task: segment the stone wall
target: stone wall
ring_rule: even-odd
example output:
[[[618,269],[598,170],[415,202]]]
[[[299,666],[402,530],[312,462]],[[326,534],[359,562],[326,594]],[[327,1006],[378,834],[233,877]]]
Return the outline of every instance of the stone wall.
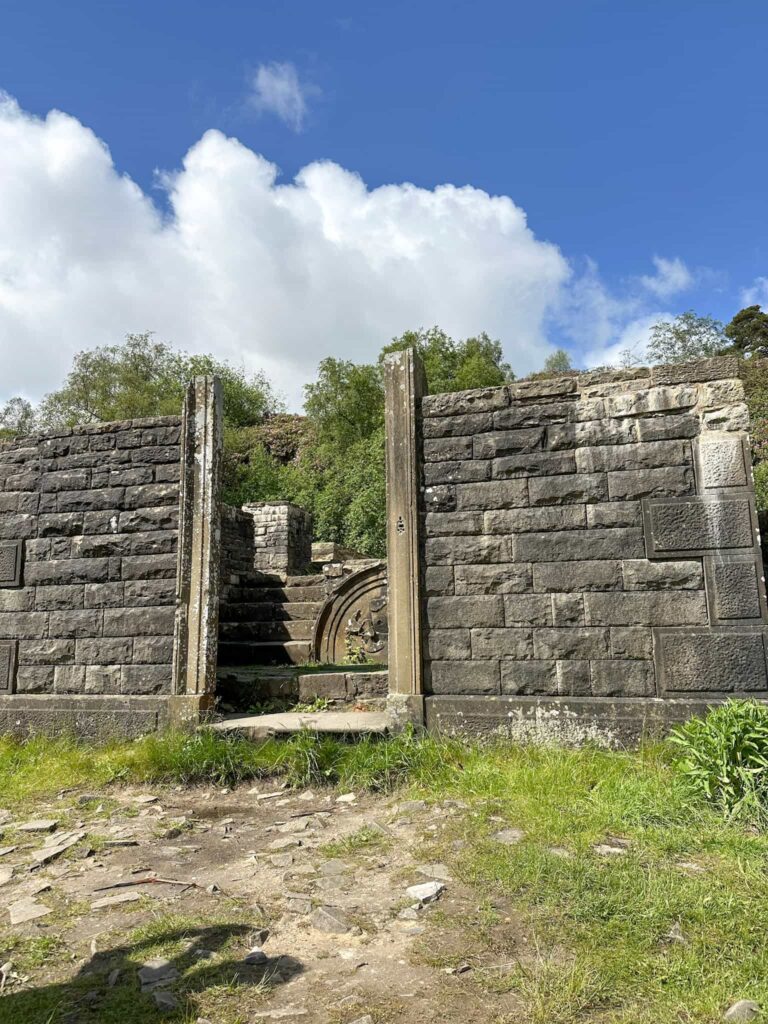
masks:
[[[727,358],[673,367],[584,374],[422,399],[424,630],[428,721],[444,727],[542,729],[542,715],[550,723],[574,720],[576,739],[607,731],[618,738],[656,721],[685,716],[699,704],[735,693],[767,697],[765,592],[750,467],[747,412],[735,360]]]
[[[165,704],[157,698],[171,693],[180,469],[180,417],[167,417],[95,425],[31,436],[0,444],[0,728],[55,727],[90,732],[110,729],[116,716],[121,719],[120,732],[140,732],[153,727],[165,717]]]
[[[258,571],[297,574],[306,570],[312,559],[312,517],[305,509],[287,502],[263,502],[243,505],[243,512],[251,516],[253,524],[253,568]]]

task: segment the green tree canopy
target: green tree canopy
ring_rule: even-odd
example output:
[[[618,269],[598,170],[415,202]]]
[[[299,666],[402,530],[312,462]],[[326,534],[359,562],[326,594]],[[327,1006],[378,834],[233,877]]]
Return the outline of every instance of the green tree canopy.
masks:
[[[744,308],[737,313],[725,328],[725,334],[740,355],[749,355],[757,353],[764,354],[768,348],[768,314],[762,311],[760,305],[753,305]]]
[[[651,339],[648,346],[648,356],[653,363],[660,364],[676,363],[715,356],[727,346],[722,323],[709,316],[697,316],[694,312],[689,310],[677,316],[671,321],[660,321],[651,327]]]
[[[0,438],[19,436],[30,433],[34,429],[35,419],[35,410],[29,401],[20,397],[13,397],[7,401],[0,411]]]
[[[573,369],[570,357],[564,349],[559,348],[548,356],[544,363],[544,371],[548,373],[567,373]]]
[[[504,361],[500,342],[493,340],[484,332],[461,341],[456,341],[435,325],[428,329],[410,330],[384,347],[379,357],[379,364],[388,353],[414,347],[422,358],[429,393],[448,392],[500,385],[514,378],[510,365]]]

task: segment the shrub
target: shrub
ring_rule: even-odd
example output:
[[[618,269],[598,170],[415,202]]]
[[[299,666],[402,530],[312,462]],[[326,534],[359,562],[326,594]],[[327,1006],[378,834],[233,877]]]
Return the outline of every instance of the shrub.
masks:
[[[768,706],[750,700],[731,700],[710,710],[704,718],[695,718],[673,730],[671,741],[680,751],[675,763],[692,790],[721,808],[727,816],[745,818],[763,825],[768,819]]]

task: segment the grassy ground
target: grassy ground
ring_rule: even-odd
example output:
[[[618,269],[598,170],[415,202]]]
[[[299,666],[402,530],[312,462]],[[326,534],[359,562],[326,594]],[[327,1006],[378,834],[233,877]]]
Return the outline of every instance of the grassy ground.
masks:
[[[170,735],[92,750],[67,740],[0,741],[0,787],[5,805],[32,807],[36,797],[65,789],[144,781],[234,783],[250,778],[278,774],[294,785],[336,784],[346,789],[388,790],[400,785],[429,800],[454,798],[463,804],[448,834],[425,853],[448,863],[457,880],[471,888],[479,915],[471,933],[464,921],[439,920],[425,940],[422,956],[450,969],[473,957],[486,960],[493,943],[503,946],[504,922],[512,920],[529,934],[532,954],[477,975],[477,983],[498,991],[518,991],[526,1006],[525,1020],[535,1024],[716,1022],[735,999],[751,998],[768,1008],[768,838],[746,825],[727,822],[718,811],[693,800],[672,765],[668,747],[653,747],[637,754],[468,745],[411,736],[351,744],[306,736],[258,745],[209,735]],[[612,836],[627,841],[626,853],[601,856],[592,848]],[[494,832],[514,826],[525,834],[517,845],[503,845],[493,839]],[[349,842],[364,844],[378,839],[365,833]],[[465,940],[456,947],[457,928]]]

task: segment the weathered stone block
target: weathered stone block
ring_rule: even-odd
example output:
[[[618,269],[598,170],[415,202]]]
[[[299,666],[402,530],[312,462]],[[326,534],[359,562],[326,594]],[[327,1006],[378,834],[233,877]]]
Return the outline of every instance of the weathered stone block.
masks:
[[[129,638],[99,638],[97,639],[77,639],[76,644],[75,663],[91,665],[118,665],[132,661],[132,651],[133,641]]]
[[[509,394],[512,401],[517,401],[566,396],[574,394],[577,390],[577,381],[575,377],[560,377],[555,378],[525,381],[521,381],[508,385]]]
[[[85,677],[84,692],[90,694],[121,694],[122,674],[122,665],[88,664],[85,668]]]
[[[0,519],[0,540],[8,540],[17,542],[36,536],[37,517],[30,514],[4,514]]]
[[[656,385],[665,385],[683,383],[694,383],[710,381],[727,378],[739,378],[739,367],[738,360],[733,356],[721,356],[690,362],[651,367],[651,382]]]
[[[424,458],[426,462],[459,461],[472,458],[472,448],[473,442],[471,437],[460,437],[456,438],[425,439],[423,443]]]
[[[424,506],[428,513],[440,513],[453,512],[456,508],[456,488],[452,485],[426,486],[424,493]]]
[[[528,482],[524,479],[519,480],[499,481],[457,485],[457,508],[461,510],[480,510],[501,509],[528,505]]]
[[[127,486],[125,490],[124,509],[151,509],[156,512],[162,507],[178,505],[179,498],[179,489],[177,485],[172,483],[157,483],[137,486]],[[137,473],[141,468],[146,472],[146,467],[133,467],[132,472]]]
[[[583,505],[569,505],[562,507],[544,507],[489,511],[484,513],[484,530],[486,534],[497,534],[532,532],[541,532],[551,530],[586,528],[585,510]]]
[[[529,481],[529,499],[531,505],[542,505],[577,502],[592,503],[602,501],[608,498],[608,487],[605,474],[587,474],[575,473],[561,476],[534,478]]]
[[[756,692],[768,690],[768,678],[763,629],[749,631],[732,627],[715,627],[708,630],[657,630],[657,640],[659,655],[659,689],[666,693],[685,693],[694,692],[707,693]]]
[[[429,598],[427,602],[427,619],[431,628],[435,629],[455,627],[487,626],[504,626],[504,608],[502,596],[466,596],[438,597]]]
[[[7,695],[15,692],[17,683],[17,644],[15,640],[0,642],[0,695]]]
[[[13,612],[30,611],[34,609],[35,595],[35,588],[12,589],[0,589],[0,612]]]
[[[103,636],[108,637],[154,636],[164,633],[170,636],[173,631],[174,609],[168,607],[154,608],[104,609],[104,618]]]
[[[119,533],[133,533],[160,530],[175,530],[178,526],[178,511],[177,507],[162,506],[157,508],[144,508],[131,511],[121,512],[119,518]]]
[[[491,478],[491,463],[477,460],[467,460],[458,462],[448,461],[423,464],[425,484],[429,486],[443,484],[485,481]]]
[[[426,417],[423,422],[423,437],[428,438],[437,438],[459,436],[470,436],[493,429],[493,415],[489,412],[460,415],[436,417]]]
[[[90,486],[90,471],[85,469],[60,472],[43,473],[40,478],[40,489],[45,492],[74,491],[87,490]]]
[[[141,695],[171,692],[172,678],[170,665],[135,665],[123,665],[122,672],[121,690],[123,694]]]
[[[592,625],[641,625],[650,626],[707,624],[707,614],[704,591],[678,591],[674,592],[592,593],[585,594],[586,621]]]
[[[745,394],[743,381],[739,379],[725,379],[699,385],[699,407],[705,410],[742,403],[745,399]]]
[[[698,416],[693,414],[678,414],[674,415],[662,415],[636,420],[639,441],[648,442],[675,439],[684,439],[696,437],[700,433],[701,427],[701,422]]]
[[[0,639],[15,639],[43,637],[47,635],[49,612],[25,612],[0,613]]]
[[[64,664],[73,664],[75,660],[75,639],[26,639],[19,641],[19,660],[21,664],[30,665],[45,664],[49,665]]]
[[[133,641],[133,653],[132,660],[134,664],[170,664],[173,656],[173,639],[169,637],[136,637]]]
[[[85,693],[85,666],[81,665],[57,665],[54,670],[54,692],[58,694],[73,693]]]
[[[492,411],[504,408],[510,404],[510,399],[507,387],[475,389],[459,392],[437,394],[426,396],[422,399],[422,412],[424,417],[461,415],[471,413]]]
[[[124,580],[145,579],[175,579],[176,573],[176,557],[171,554],[136,556],[124,557],[121,562],[121,573]]]
[[[628,591],[642,590],[675,590],[679,589],[698,590],[703,589],[703,569],[700,561],[666,561],[654,562],[643,559],[622,561],[624,589]]]
[[[16,680],[15,693],[20,694],[31,694],[52,693],[54,688],[55,667],[45,665],[20,665],[16,670]]]
[[[675,466],[634,471],[617,471],[607,473],[609,495],[612,500],[626,500],[655,497],[682,496],[693,494],[695,490],[694,474],[691,468]]]
[[[692,465],[692,456],[690,442],[681,440],[672,440],[632,444],[626,447],[606,446],[588,447],[577,449],[575,453],[576,468],[580,472],[590,473],[653,469],[659,467]]]
[[[425,533],[426,537],[443,536],[477,535],[483,533],[483,512],[432,512],[425,517]]]
[[[738,404],[704,412],[702,417],[704,428],[708,430],[721,431],[732,431],[745,432],[749,430],[749,412],[746,403]]]
[[[533,630],[534,651],[536,659],[585,659],[606,658],[610,656],[609,631],[603,628],[585,627],[571,627],[569,628],[537,628]]]
[[[684,384],[676,386],[658,386],[613,396],[607,399],[608,414],[615,417],[636,416],[689,408],[695,406],[698,400],[697,387]]]
[[[470,629],[433,629],[429,631],[427,645],[428,655],[431,660],[469,660],[471,656]]]
[[[431,692],[437,694],[495,694],[500,692],[500,667],[498,661],[433,661],[430,666],[429,674],[431,682]]]
[[[547,428],[547,447],[553,450],[578,448],[586,446],[625,445],[637,440],[635,421],[623,419],[621,420],[609,420],[591,421],[560,425],[553,425]]]
[[[84,608],[122,607],[124,602],[124,584],[119,582],[99,584],[85,584]]]
[[[515,556],[513,538],[509,537],[496,538],[492,537],[441,537],[426,540],[425,547],[428,565],[449,565],[463,563],[492,563],[513,561]]]
[[[646,552],[642,530],[617,528],[612,530],[588,531],[563,531],[551,533],[526,533],[515,536],[515,556],[517,561],[577,561],[589,559],[600,559],[607,560],[624,557],[643,557]]]
[[[557,671],[556,661],[517,661],[509,659],[501,662],[501,692],[505,694],[518,694],[535,695],[539,694],[554,695],[558,694]]]
[[[697,443],[697,458],[701,488],[719,488],[740,487],[748,485],[748,453],[744,436],[724,436],[716,434],[704,434]]]
[[[533,404],[516,402],[504,409],[498,411],[493,414],[494,429],[505,430],[526,427],[538,427],[544,424],[551,423],[566,422],[570,420],[574,403],[558,401],[539,404]]]
[[[126,607],[161,606],[175,603],[176,589],[176,580],[170,579],[129,581],[125,582],[124,603]]]
[[[27,585],[64,584],[72,584],[96,582],[107,582],[109,578],[109,558],[71,558],[68,559],[29,563],[26,568],[25,576]]]
[[[427,597],[432,596],[446,596],[453,595],[454,591],[454,566],[428,566],[425,571],[425,593]]]
[[[14,588],[20,586],[21,582],[23,555],[23,544],[21,540],[9,542],[0,542],[0,588]]]
[[[57,502],[57,508],[59,512],[79,512],[108,511],[122,507],[124,495],[124,488],[114,488],[96,489],[92,488],[88,490],[64,491],[58,493]]]
[[[576,466],[574,452],[545,452],[541,451],[515,455],[493,460],[492,464],[492,476],[496,479],[509,479],[532,476],[542,476],[557,475],[575,472]],[[484,465],[484,463],[475,462],[474,465]]]
[[[35,598],[35,609],[42,610],[82,609],[84,605],[84,588],[82,584],[66,586],[41,586],[34,588]]]
[[[591,666],[592,694],[599,697],[652,697],[656,695],[656,681],[654,668],[652,662],[643,660],[605,660],[593,662]]]
[[[716,623],[725,620],[756,619],[761,617],[761,607],[757,563],[754,557],[743,558],[722,556],[715,556],[704,559],[711,620]]]
[[[550,595],[528,594],[505,594],[504,598],[505,618],[504,623],[507,627],[552,626],[552,605]]]
[[[180,479],[180,465],[177,463],[171,463],[169,464],[156,464],[154,467],[154,475],[156,482],[178,482]]]
[[[653,636],[651,628],[631,627],[610,627],[610,640],[611,658],[616,659],[633,659],[650,660],[653,656]]]
[[[680,551],[705,551],[715,549],[752,548],[756,536],[752,520],[749,500],[745,497],[707,500],[696,498],[665,501],[658,499],[649,499],[644,503],[645,531],[649,555],[653,556]]]
[[[553,622],[553,627],[577,627],[585,625],[584,603],[582,594],[569,593],[557,594],[553,593],[551,598],[552,602]]]
[[[517,563],[498,564],[456,565],[453,571],[455,591],[456,595],[474,595],[520,593],[530,591],[532,577],[530,565]]]
[[[177,535],[175,531],[151,531],[153,532],[131,534],[130,551],[130,556],[147,555],[172,554],[177,550]]]
[[[600,503],[587,506],[586,511],[588,528],[600,529],[628,527],[642,527],[642,509],[639,501],[630,501],[628,502],[616,502]]]
[[[530,428],[484,434],[475,436],[473,442],[473,455],[475,459],[491,459],[536,451],[540,450],[543,446],[544,438],[544,428]]]
[[[590,662],[583,660],[565,660],[557,662],[557,693],[562,696],[588,696],[591,692],[591,679]]]
[[[533,590],[539,593],[551,593],[617,590],[622,589],[621,563],[616,560],[585,560],[587,561],[547,562],[533,564]]]
[[[530,628],[472,628],[471,633],[471,652],[473,658],[482,659],[496,659],[505,658],[524,659],[533,657],[533,651],[532,632]]]
[[[102,611],[92,609],[83,610],[51,611],[49,619],[49,636],[66,638],[83,637],[96,637],[101,635],[102,619]]]

